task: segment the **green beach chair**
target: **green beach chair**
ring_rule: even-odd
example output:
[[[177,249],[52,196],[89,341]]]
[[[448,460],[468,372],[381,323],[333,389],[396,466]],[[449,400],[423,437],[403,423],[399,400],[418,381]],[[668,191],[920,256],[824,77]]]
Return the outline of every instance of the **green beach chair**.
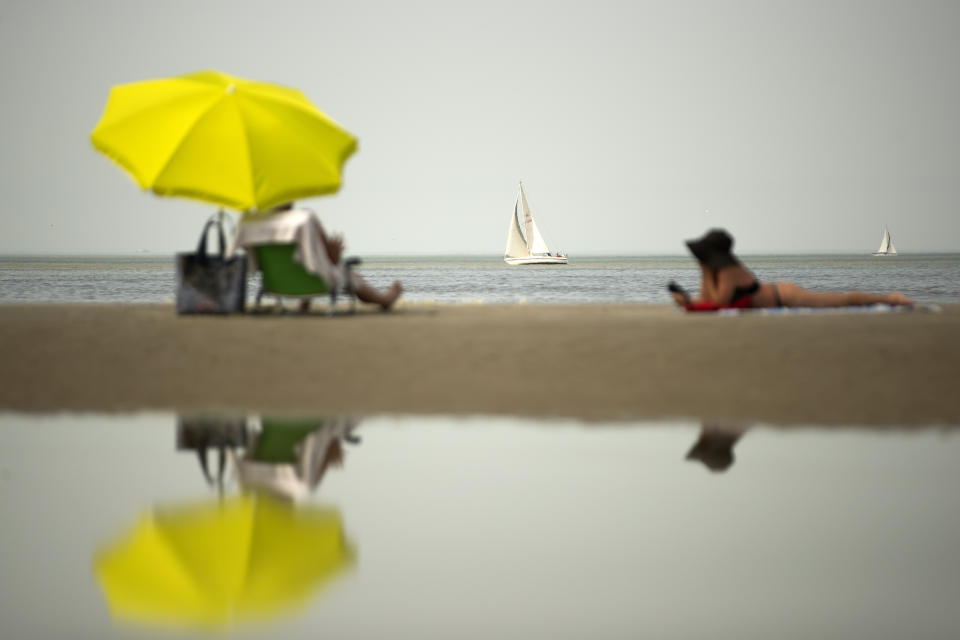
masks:
[[[306,311],[312,298],[323,295],[329,295],[329,304],[328,315],[333,315],[338,294],[342,293],[351,300],[350,313],[356,312],[356,294],[351,287],[349,274],[352,268],[362,261],[358,258],[349,258],[345,262],[347,276],[345,284],[341,288],[330,287],[322,277],[310,273],[294,259],[295,246],[291,244],[269,244],[252,247],[262,279],[255,306],[259,311],[263,295],[269,295],[275,297],[277,308],[283,310],[283,298],[297,298],[304,302],[301,310]]]

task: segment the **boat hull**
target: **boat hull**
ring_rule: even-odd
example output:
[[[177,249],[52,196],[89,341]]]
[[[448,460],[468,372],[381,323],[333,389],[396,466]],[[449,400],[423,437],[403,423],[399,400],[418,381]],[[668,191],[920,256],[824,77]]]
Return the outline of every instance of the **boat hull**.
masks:
[[[512,266],[527,265],[565,265],[569,263],[567,257],[537,256],[529,256],[531,257],[509,258],[505,257],[504,260],[507,264]]]
[[[885,252],[875,252],[871,255],[878,257],[882,257],[895,256],[899,255],[897,253]]]

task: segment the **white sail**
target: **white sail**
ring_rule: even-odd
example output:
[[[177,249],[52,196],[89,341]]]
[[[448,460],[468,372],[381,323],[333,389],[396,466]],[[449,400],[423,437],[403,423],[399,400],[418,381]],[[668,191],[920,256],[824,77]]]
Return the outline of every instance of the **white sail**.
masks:
[[[886,225],[885,224],[883,231],[880,247],[878,249],[873,255],[876,256],[897,255],[897,252]]]
[[[529,206],[521,183],[519,186],[519,191],[518,195],[521,205],[521,209],[523,214],[525,237],[527,239],[528,255],[546,255],[550,253],[549,249],[540,232],[536,224]]]
[[[549,255],[550,251],[537,226],[535,221],[533,221],[531,216],[531,222],[530,227],[532,232],[531,235],[530,251],[531,255]]]
[[[880,246],[877,251],[879,253],[887,253],[889,248],[889,244],[890,238],[889,233],[886,227],[884,227],[882,238]]]
[[[519,186],[508,233],[507,245],[504,258],[507,263],[512,265],[527,264],[567,264],[567,256],[552,256],[548,247],[534,219],[528,203],[521,182]]]
[[[526,241],[519,225],[519,221],[521,202],[521,194],[518,193],[508,233],[507,245],[504,258],[520,258],[529,256],[529,252]]]

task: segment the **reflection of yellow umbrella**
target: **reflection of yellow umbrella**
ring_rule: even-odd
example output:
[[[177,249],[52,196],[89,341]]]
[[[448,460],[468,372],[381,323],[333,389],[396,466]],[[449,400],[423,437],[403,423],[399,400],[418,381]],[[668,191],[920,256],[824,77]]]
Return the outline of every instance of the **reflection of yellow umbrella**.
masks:
[[[304,602],[318,586],[335,575],[352,561],[352,553],[343,535],[340,517],[336,510],[301,509],[265,496],[245,496],[211,504],[160,510],[144,515],[125,538],[97,556],[94,568],[114,617],[138,622],[176,626],[223,627],[231,623],[264,618]]]
[[[186,196],[237,209],[263,209],[300,198],[334,192],[340,187],[342,164],[356,148],[356,139],[313,105],[299,90],[247,80],[216,71],[204,71],[171,78],[144,81],[113,87],[101,120],[91,135],[92,144],[130,172],[142,188],[164,195]]]

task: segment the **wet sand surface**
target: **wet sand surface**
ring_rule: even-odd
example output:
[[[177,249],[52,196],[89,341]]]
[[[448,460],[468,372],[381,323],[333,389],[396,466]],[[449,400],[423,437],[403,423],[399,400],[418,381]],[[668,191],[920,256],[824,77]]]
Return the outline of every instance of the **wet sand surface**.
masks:
[[[442,305],[406,304],[387,314],[362,308],[356,315],[282,314],[177,317],[170,305],[13,305],[0,307],[0,408],[19,411],[214,410],[295,411],[333,413],[495,414],[600,420],[684,418],[784,424],[915,425],[960,423],[960,305],[946,305],[941,312],[721,317],[683,314],[670,307],[635,305],[550,306]]]

